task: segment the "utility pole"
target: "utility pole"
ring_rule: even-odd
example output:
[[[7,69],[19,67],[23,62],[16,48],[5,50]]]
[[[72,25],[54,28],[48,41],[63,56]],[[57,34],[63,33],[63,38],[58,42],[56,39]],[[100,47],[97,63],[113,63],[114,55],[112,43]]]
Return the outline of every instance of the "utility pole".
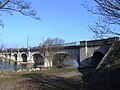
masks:
[[[28,34],[27,39],[27,49],[29,49],[29,39],[30,39]]]

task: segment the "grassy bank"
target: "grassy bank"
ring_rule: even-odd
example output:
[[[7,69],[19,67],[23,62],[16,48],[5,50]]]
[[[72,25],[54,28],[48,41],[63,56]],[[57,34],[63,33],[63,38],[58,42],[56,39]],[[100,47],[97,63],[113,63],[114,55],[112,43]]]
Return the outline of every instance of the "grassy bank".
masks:
[[[82,81],[81,77],[79,75],[68,78],[66,78],[58,76],[57,75],[61,73],[63,74],[73,71],[77,71],[77,69],[73,68],[65,68],[59,69],[53,68],[53,69],[41,71],[23,71],[19,72],[9,71],[5,70],[7,71],[1,71],[0,78],[0,85],[2,85],[2,87],[6,90],[51,90],[49,89],[56,90],[79,90],[80,88],[84,88],[84,84],[80,82],[82,82]],[[15,85],[13,87],[12,83],[13,84]],[[8,85],[9,84],[10,84],[12,85]],[[0,89],[2,90],[1,87]],[[4,84],[5,82],[5,86]],[[24,85],[24,89],[23,87]],[[6,87],[7,86],[9,87]]]
[[[0,78],[4,78],[17,77],[18,75],[18,78],[22,76],[23,74],[32,73],[36,73],[40,74],[38,73],[48,74],[52,74],[65,73],[73,71],[77,71],[77,69],[75,68],[59,68],[61,69],[57,68],[53,68],[49,70],[41,70],[37,71],[39,70],[33,71],[26,71],[28,70],[22,71],[20,71],[16,72],[18,71],[8,70],[0,70]]]

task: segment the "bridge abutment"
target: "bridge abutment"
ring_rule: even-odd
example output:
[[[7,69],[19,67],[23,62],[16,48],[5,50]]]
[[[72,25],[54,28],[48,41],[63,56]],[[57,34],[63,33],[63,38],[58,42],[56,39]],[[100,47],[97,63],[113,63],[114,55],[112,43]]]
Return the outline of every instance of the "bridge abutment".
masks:
[[[83,41],[80,42],[80,66],[81,68],[86,67],[92,67],[96,68],[99,63],[108,51],[110,47],[111,47],[113,43],[119,40],[119,38],[118,37],[114,37],[114,38],[103,39],[99,40]]]

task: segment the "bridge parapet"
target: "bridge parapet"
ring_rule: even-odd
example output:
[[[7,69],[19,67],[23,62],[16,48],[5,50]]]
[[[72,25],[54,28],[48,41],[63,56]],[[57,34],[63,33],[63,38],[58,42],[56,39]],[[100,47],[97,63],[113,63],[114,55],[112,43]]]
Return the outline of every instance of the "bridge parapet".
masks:
[[[80,46],[82,47],[86,46],[86,43],[88,47],[96,46],[109,45],[110,45],[119,40],[119,38],[117,37],[112,37],[114,38],[103,39],[99,40],[95,40],[85,41],[80,41]]]

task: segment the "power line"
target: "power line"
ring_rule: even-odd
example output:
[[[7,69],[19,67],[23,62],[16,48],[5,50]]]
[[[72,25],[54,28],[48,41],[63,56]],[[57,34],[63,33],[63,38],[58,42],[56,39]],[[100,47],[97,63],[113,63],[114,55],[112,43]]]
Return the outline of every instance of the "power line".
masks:
[[[92,22],[96,20],[91,20],[93,21],[89,21],[84,23],[71,26],[59,29],[56,30],[51,32],[44,33],[40,34],[42,36],[47,34],[51,35],[49,34],[54,34],[60,32],[66,31],[70,29],[84,25]],[[39,39],[39,36],[37,35],[32,35],[34,36],[30,36],[29,38],[33,38],[38,37]]]
[[[71,29],[72,30],[76,30],[81,26],[92,22],[95,20],[93,20],[83,23],[71,26],[59,29],[54,31],[41,34],[40,35],[42,36],[34,35],[32,36],[28,35],[27,38],[27,49],[29,46],[29,42],[30,44],[29,40],[32,38],[37,38],[35,37],[39,38],[45,38],[43,36],[47,34],[48,35],[55,34],[59,32],[60,33],[61,31],[61,33]],[[77,26],[77,29],[76,28]],[[42,39],[42,40],[43,40],[44,39]]]

